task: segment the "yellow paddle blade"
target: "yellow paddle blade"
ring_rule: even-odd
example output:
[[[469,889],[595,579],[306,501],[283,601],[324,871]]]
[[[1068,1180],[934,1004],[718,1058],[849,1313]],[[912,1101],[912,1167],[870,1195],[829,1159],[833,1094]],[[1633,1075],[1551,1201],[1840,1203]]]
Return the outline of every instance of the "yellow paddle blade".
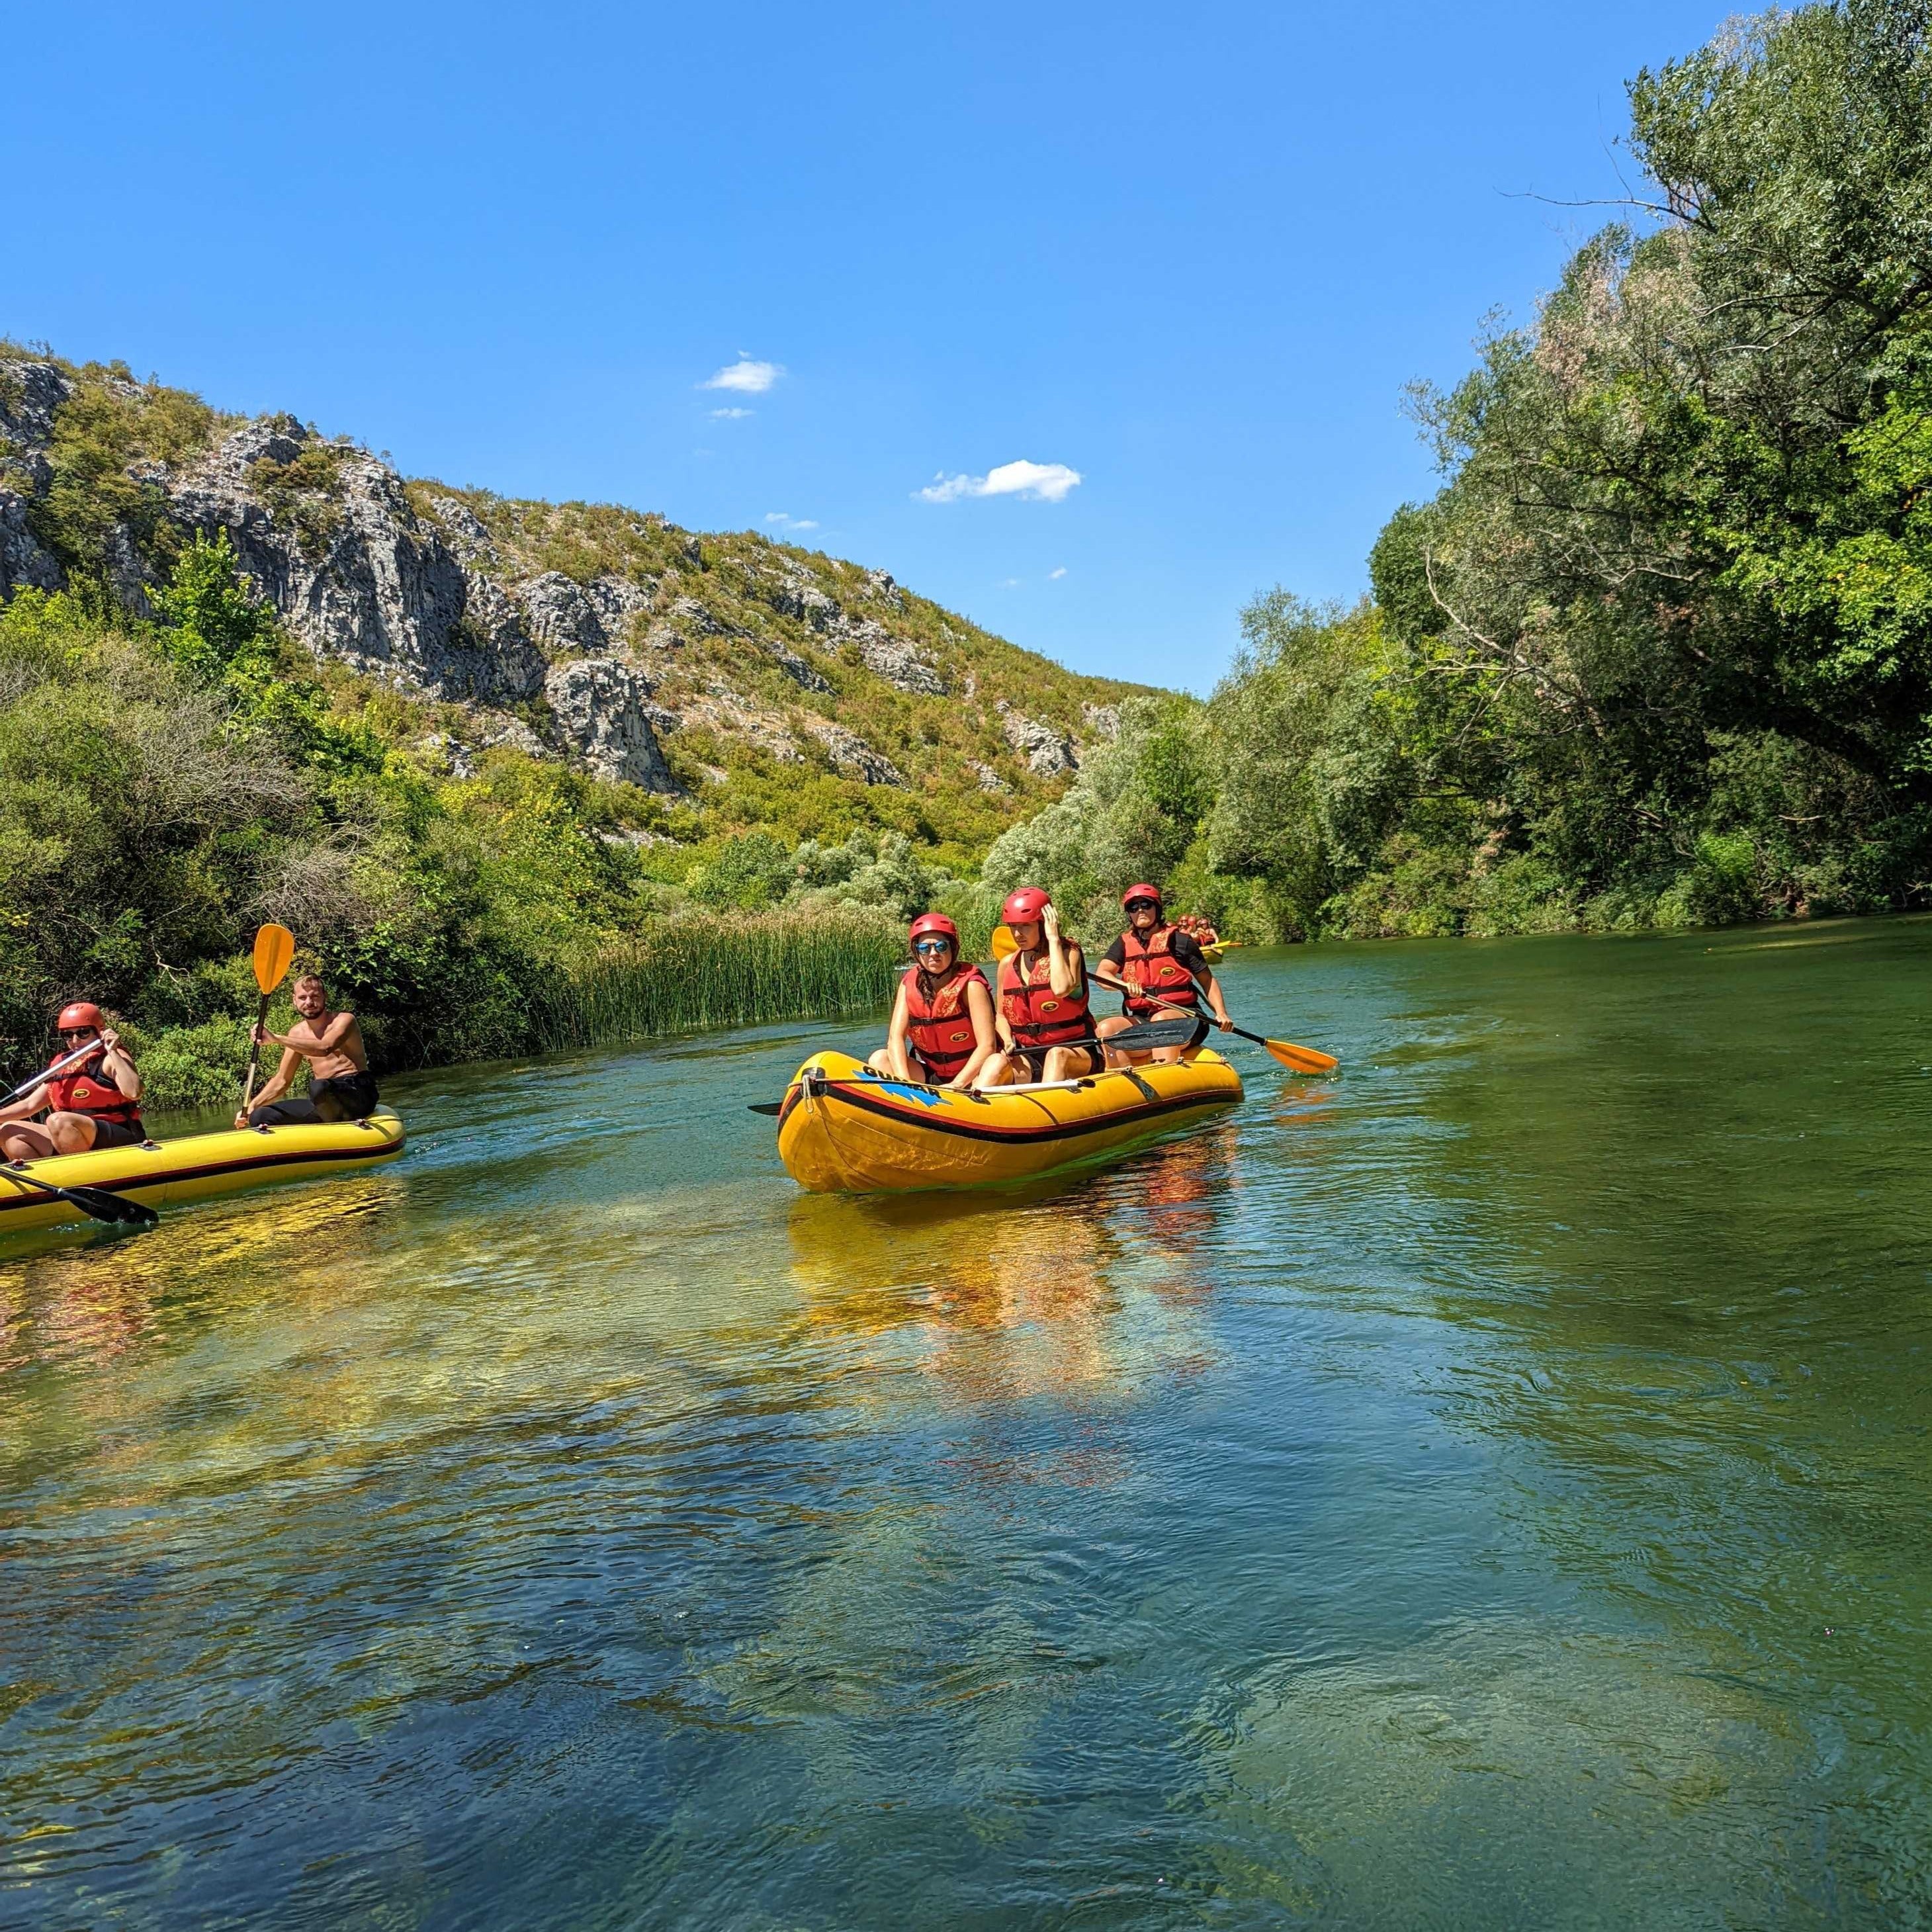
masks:
[[[1018,950],[1018,943],[1008,927],[1003,923],[994,926],[991,937],[991,950],[995,959],[1004,959]]]
[[[265,998],[276,991],[292,964],[295,946],[294,935],[288,928],[277,924],[268,924],[258,929],[253,952],[253,970],[260,992]]]
[[[1272,1040],[1263,1040],[1262,1045],[1280,1064],[1294,1070],[1306,1072],[1324,1072],[1335,1070],[1340,1064],[1336,1058],[1317,1050]]]

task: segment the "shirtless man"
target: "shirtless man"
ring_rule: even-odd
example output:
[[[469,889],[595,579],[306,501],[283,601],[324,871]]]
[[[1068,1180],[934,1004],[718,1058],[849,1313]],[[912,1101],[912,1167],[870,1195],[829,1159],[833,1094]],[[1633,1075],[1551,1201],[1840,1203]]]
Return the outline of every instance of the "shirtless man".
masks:
[[[236,1115],[236,1127],[316,1124],[367,1118],[379,1100],[356,1016],[330,1010],[322,980],[313,974],[298,977],[292,990],[292,1003],[299,1017],[286,1036],[277,1035],[258,1025],[253,1036],[259,1044],[278,1046],[284,1049],[278,1070],[260,1091],[250,1112]],[[282,1100],[299,1064],[305,1058],[311,1065],[311,1084],[308,1097]]]

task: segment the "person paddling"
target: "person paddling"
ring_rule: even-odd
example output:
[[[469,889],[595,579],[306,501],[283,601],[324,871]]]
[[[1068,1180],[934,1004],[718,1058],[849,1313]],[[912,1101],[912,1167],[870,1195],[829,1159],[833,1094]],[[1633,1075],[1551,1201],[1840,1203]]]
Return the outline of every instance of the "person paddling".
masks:
[[[1198,1049],[1208,1035],[1210,1021],[1203,1006],[1203,988],[1215,1022],[1225,1030],[1231,1024],[1220,988],[1196,940],[1185,929],[1166,922],[1160,888],[1145,883],[1130,886],[1121,897],[1129,926],[1109,949],[1103,962],[1113,976],[1100,980],[1124,992],[1124,1014],[1102,1021],[1095,1030],[1106,1040],[1134,1025],[1157,1019],[1192,1017],[1198,1021],[1192,1038],[1181,1046],[1124,1055],[1132,1064],[1172,1064]]]
[[[998,966],[997,1023],[1003,1051],[987,1064],[977,1083],[982,1087],[1078,1078],[1101,1072],[1106,1061],[1102,1050],[1096,1044],[1084,954],[1078,943],[1060,932],[1057,909],[1042,889],[1024,886],[1012,892],[1004,902],[1001,916],[1017,946]]]
[[[142,1086],[140,1077],[116,1032],[107,1028],[98,1005],[78,1000],[62,1010],[56,1024],[62,1047],[49,1064],[49,1076],[19,1101],[0,1110],[0,1157],[20,1162],[140,1144],[146,1137],[138,1106]],[[90,1044],[97,1049],[70,1066],[62,1064]],[[29,1124],[29,1117],[45,1109],[47,1118],[40,1124]]]
[[[252,1036],[258,1043],[284,1048],[277,1071],[259,1092],[250,1111],[236,1115],[237,1128],[317,1124],[368,1118],[380,1098],[356,1018],[353,1012],[332,1011],[321,978],[310,973],[296,980],[291,997],[298,1018],[285,1036],[257,1025]],[[298,1066],[305,1059],[310,1066],[311,1082],[308,1096],[283,1099]]]
[[[969,1087],[998,1047],[990,987],[977,966],[960,960],[958,930],[952,920],[941,913],[927,912],[913,921],[909,934],[915,964],[902,976],[895,1001],[886,1046],[869,1057],[872,1067],[901,1081],[962,1089]]]

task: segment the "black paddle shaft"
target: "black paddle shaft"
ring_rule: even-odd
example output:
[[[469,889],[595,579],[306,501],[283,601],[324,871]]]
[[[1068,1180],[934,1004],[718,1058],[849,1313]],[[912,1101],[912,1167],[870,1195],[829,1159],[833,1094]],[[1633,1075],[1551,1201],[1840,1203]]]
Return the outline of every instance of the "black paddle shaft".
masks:
[[[158,1224],[159,1217],[153,1209],[103,1189],[85,1186],[62,1187],[9,1168],[0,1171],[4,1178],[66,1202],[89,1217],[112,1225],[151,1227]]]
[[[254,1035],[265,1030],[272,996],[265,993],[260,997],[256,1028],[251,1034],[250,1059],[244,1083],[242,1111],[246,1114],[252,1104],[256,1076],[258,1067],[260,1042]]]

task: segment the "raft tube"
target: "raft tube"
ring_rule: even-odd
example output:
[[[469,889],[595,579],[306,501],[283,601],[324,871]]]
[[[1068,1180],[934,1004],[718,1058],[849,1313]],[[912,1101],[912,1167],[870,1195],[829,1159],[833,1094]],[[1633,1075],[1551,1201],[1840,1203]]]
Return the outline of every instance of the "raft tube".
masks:
[[[778,1153],[794,1180],[812,1192],[875,1192],[964,1188],[1026,1180],[1108,1160],[1196,1125],[1242,1098],[1242,1084],[1235,1069],[1210,1049],[1187,1062],[1108,1072],[1070,1084],[992,1089],[978,1094],[895,1082],[844,1053],[821,1052],[804,1064],[788,1090],[778,1118]]]
[[[376,1166],[401,1154],[406,1142],[402,1122],[392,1111],[380,1108],[368,1120],[215,1132],[162,1143],[47,1158],[18,1166],[0,1162],[0,1240],[16,1233],[88,1221],[80,1210],[26,1184],[30,1179],[56,1185],[100,1187],[155,1209],[278,1183],[309,1180]]]

